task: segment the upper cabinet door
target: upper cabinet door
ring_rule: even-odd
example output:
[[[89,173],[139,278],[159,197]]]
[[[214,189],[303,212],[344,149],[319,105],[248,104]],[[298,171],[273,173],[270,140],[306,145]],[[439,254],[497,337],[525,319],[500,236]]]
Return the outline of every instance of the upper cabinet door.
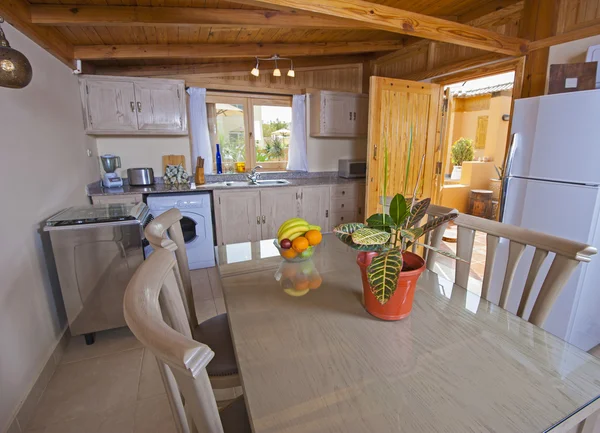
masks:
[[[318,91],[310,94],[310,135],[316,137],[345,137],[349,138],[366,136],[367,131],[368,113],[368,97],[365,95],[345,92],[323,91]]]
[[[82,82],[82,92],[85,96],[86,107],[87,111],[87,128],[88,132],[114,132],[112,133],[137,131],[138,127],[135,109],[135,98],[133,82],[102,80],[86,80]]]
[[[323,99],[323,112],[322,116],[324,125],[323,128],[326,133],[339,136],[354,135],[354,131],[352,118],[354,110],[354,99],[344,94],[343,93],[326,93]]]
[[[135,81],[136,109],[138,120],[139,129],[150,131],[158,130],[162,131],[187,132],[186,112],[185,110],[184,85],[177,83],[149,82],[150,81]]]

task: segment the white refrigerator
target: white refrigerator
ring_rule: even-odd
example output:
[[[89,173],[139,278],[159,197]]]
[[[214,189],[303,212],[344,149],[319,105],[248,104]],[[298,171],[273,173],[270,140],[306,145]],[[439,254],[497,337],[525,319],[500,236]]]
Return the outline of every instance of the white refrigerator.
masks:
[[[600,90],[594,90],[515,100],[510,146],[506,162],[501,209],[502,222],[590,244],[598,248],[600,241]],[[580,264],[564,288],[543,327],[548,331],[584,350],[588,350],[600,343],[600,254],[587,263]],[[533,247],[528,247],[519,263],[509,298],[508,310],[516,311],[534,251]],[[508,240],[499,245],[490,287],[499,291],[508,253]],[[550,253],[538,277],[532,293],[537,295],[554,255]],[[526,318],[532,308],[531,301],[526,310]]]

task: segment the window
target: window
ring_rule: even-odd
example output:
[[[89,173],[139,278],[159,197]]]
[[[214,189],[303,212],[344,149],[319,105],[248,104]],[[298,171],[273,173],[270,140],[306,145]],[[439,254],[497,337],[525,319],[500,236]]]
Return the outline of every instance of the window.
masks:
[[[230,173],[235,172],[237,162],[245,162],[247,172],[257,165],[261,165],[264,170],[285,170],[287,164],[291,130],[291,97],[285,96],[229,94],[218,92],[207,92],[207,108],[209,131],[214,154],[219,143],[223,167],[223,173]],[[216,161],[214,169],[216,173]]]

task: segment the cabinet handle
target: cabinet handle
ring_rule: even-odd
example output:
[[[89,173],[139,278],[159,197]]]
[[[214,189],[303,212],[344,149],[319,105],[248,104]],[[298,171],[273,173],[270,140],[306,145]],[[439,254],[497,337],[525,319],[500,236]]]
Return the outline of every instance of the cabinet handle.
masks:
[[[257,225],[260,225],[260,216],[258,216],[256,217],[257,223]]]
[[[139,111],[141,114],[142,110],[142,106],[141,102],[137,102],[138,113]]]
[[[300,199],[303,200],[303,190],[300,194]]]
[[[344,208],[344,204],[341,204],[341,208]]]
[[[341,217],[340,220],[343,221],[344,219],[344,217]]]
[[[266,222],[266,217],[264,214],[262,217],[262,223],[265,224]]]
[[[358,209],[358,214],[360,215],[362,213],[362,209],[360,206]]]
[[[349,112],[349,120],[352,121],[352,112]]]
[[[326,210],[325,215],[326,218],[330,217],[329,216],[329,210]]]
[[[345,191],[342,191],[342,195],[345,195]]]
[[[134,112],[135,110],[135,105],[133,101],[130,101],[130,104],[131,112]]]
[[[353,120],[356,120],[356,112],[353,112]]]

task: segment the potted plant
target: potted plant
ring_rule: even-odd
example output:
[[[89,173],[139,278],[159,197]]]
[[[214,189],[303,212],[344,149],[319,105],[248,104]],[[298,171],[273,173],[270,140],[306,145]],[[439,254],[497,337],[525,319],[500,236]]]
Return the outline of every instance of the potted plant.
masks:
[[[451,180],[460,180],[462,171],[462,166],[463,162],[468,161],[472,161],[474,157],[474,153],[473,140],[461,137],[452,145],[451,152],[451,161],[454,166],[451,176]]]
[[[423,235],[457,217],[458,213],[452,212],[435,218],[420,227],[416,226],[424,217],[430,203],[429,197],[419,201],[397,193],[390,202],[389,213],[379,213],[371,215],[364,223],[345,223],[334,228],[334,232],[339,239],[347,245],[358,251],[357,263],[361,271],[365,307],[370,314],[385,320],[400,320],[410,314],[417,280],[425,269],[425,260],[407,249],[413,245],[419,245],[449,257],[456,258],[454,254],[417,242]],[[386,197],[387,188],[388,160],[387,144],[385,144],[383,158],[384,170],[382,196]],[[412,138],[411,134],[405,181],[406,186],[408,179]],[[413,193],[415,198],[423,166],[423,158]]]

